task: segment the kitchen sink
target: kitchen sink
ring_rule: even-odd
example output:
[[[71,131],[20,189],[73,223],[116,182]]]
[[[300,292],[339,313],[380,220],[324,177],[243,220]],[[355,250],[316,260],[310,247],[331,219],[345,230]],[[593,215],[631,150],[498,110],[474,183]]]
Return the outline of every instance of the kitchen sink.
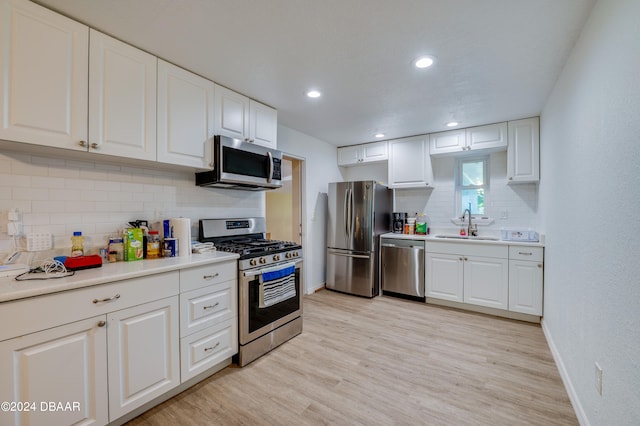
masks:
[[[487,241],[500,241],[500,239],[498,238],[492,237],[472,236],[450,235],[435,235],[435,238],[448,239],[472,240]]]

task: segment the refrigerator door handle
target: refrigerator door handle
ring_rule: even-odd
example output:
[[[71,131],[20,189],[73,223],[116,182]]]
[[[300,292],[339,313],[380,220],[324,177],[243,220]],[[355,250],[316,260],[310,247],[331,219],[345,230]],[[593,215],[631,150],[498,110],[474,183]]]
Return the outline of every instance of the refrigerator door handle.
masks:
[[[353,254],[346,253],[330,250],[329,249],[329,254],[346,257],[354,258],[369,259],[370,257],[369,255],[365,255]]]
[[[348,239],[349,233],[349,225],[348,218],[350,217],[349,206],[349,191],[348,187],[345,191],[344,201],[343,216],[345,228],[344,230],[345,232],[345,241],[349,240]]]

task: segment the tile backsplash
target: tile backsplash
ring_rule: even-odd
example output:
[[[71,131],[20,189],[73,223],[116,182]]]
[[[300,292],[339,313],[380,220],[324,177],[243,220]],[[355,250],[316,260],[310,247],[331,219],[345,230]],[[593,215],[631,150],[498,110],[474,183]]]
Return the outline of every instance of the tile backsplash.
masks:
[[[5,253],[13,250],[13,239],[7,235],[8,211],[18,208],[23,225],[23,234],[34,232],[50,232],[54,239],[54,248],[64,251],[70,246],[70,237],[74,231],[82,231],[89,254],[95,252],[106,244],[110,235],[115,234],[131,220],[146,219],[151,223],[173,217],[189,217],[192,222],[192,235],[197,236],[197,220],[201,218],[214,218],[256,216],[264,216],[264,193],[256,192],[196,187],[194,183],[194,172],[190,170],[164,170],[159,166],[136,167],[100,161],[81,161],[62,158],[52,158],[0,150],[0,253]],[[18,240],[21,247],[26,249],[26,242],[24,238]]]
[[[506,174],[506,152],[498,152],[490,154],[489,167],[489,185],[486,210],[487,215],[493,218],[494,222],[490,225],[480,227],[479,232],[499,232],[501,227],[515,227],[534,228],[538,227],[537,210],[537,184],[526,184],[508,185]],[[432,159],[434,178],[434,189],[404,189],[395,191],[395,210],[411,213],[424,212],[430,220],[430,226],[439,229],[454,228],[450,218],[455,216],[455,186],[454,179],[455,157],[442,157]],[[506,218],[500,218],[506,212]]]

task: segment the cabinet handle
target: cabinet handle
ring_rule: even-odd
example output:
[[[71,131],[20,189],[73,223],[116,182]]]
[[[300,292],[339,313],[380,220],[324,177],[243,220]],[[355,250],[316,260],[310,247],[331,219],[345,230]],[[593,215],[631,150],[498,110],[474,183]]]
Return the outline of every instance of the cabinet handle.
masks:
[[[97,326],[100,327],[104,327],[106,324],[107,323],[103,320],[102,320],[98,322]]]
[[[460,257],[459,260],[462,261],[464,260],[463,257]]]
[[[513,177],[510,177],[507,179],[512,180],[513,180]]]
[[[93,142],[95,143],[91,143],[91,145],[90,145],[92,149],[98,149],[100,148],[100,144]]]
[[[80,142],[79,140],[79,145],[82,147],[86,147],[86,142],[82,140]]]
[[[215,273],[212,275],[205,275],[204,274],[203,279],[207,280],[210,280],[215,278],[220,275],[218,274],[220,273]]]
[[[94,299],[92,302],[95,304],[102,303],[106,303],[114,301],[120,298],[121,297],[120,294],[116,294],[116,295],[110,298],[106,298],[101,300],[97,299]]]
[[[463,260],[468,261],[468,258],[466,257],[463,258],[465,259]]]
[[[518,252],[518,254],[523,255],[531,255],[534,253],[530,252]]]
[[[206,352],[212,350],[216,348],[220,345],[220,342],[216,342],[216,344],[214,346],[205,348],[204,351]]]
[[[216,302],[216,303],[212,305],[204,306],[203,309],[212,309],[218,306],[219,304],[219,302]]]
[[[540,268],[542,268],[543,265],[541,264],[536,265]]]

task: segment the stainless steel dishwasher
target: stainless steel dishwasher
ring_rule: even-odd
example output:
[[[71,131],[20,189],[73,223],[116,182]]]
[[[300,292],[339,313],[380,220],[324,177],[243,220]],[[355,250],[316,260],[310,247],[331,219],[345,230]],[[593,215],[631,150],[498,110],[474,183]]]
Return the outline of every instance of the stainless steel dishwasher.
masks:
[[[381,285],[383,293],[394,296],[398,296],[425,301],[425,242],[419,240],[403,239],[381,238],[380,242],[381,248]]]

